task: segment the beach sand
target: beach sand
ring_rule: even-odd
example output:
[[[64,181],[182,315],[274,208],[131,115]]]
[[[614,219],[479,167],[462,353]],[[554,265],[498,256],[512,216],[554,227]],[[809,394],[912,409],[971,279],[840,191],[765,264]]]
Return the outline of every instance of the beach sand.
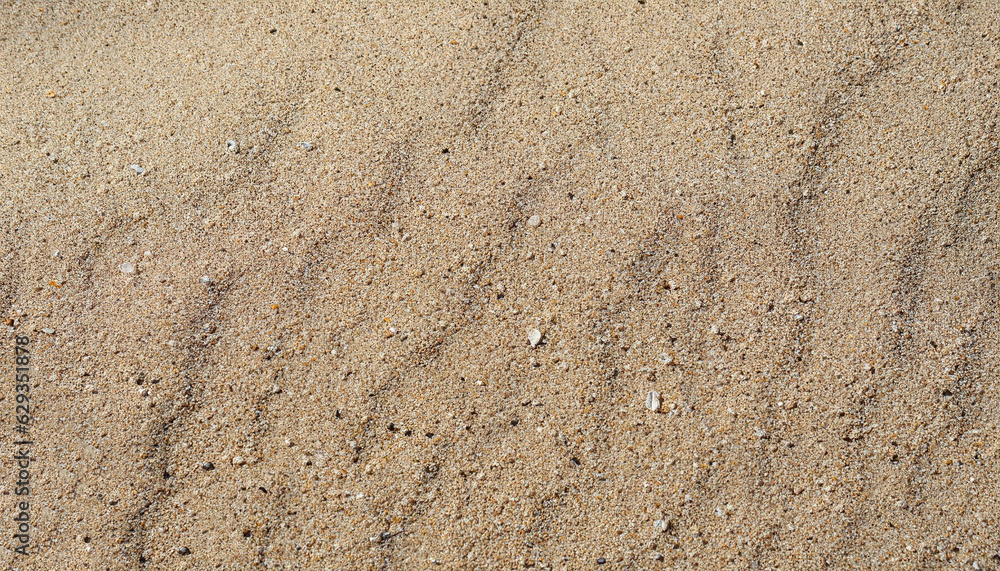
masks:
[[[0,476],[4,568],[23,570],[256,569],[1000,569],[998,268],[1000,16],[991,2],[550,2],[349,3],[29,2],[0,3],[0,301],[7,355],[0,403],[5,459]],[[31,390],[14,387],[16,337],[29,337]],[[18,502],[30,499],[28,556],[16,554]],[[27,445],[31,494],[18,497],[16,459]],[[19,434],[14,410],[18,393],[30,394],[32,422]],[[660,410],[646,408],[649,391],[659,392]]]

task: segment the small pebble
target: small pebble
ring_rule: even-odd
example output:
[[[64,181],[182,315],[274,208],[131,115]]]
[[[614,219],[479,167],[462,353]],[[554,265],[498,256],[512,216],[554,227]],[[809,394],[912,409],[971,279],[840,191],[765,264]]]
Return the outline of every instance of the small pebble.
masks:
[[[46,334],[54,334],[55,332],[55,330],[50,328],[43,328],[41,331]]]
[[[719,334],[719,330],[718,326],[713,324],[710,328],[709,332],[713,335],[717,335]]]
[[[391,538],[392,534],[388,531],[384,531],[379,534],[370,537],[370,542],[375,543],[379,543],[387,540]]]
[[[662,353],[656,358],[661,364],[668,365],[673,363],[673,356],[667,353]]]
[[[201,468],[206,471],[209,471],[214,469],[215,467],[213,463],[211,462],[204,462],[201,464]]]
[[[532,227],[537,227],[541,224],[540,217],[537,215],[533,215],[528,219],[527,224]]]
[[[202,276],[199,280],[202,284],[206,285],[210,285],[211,283],[211,279],[206,275],[207,276]]]
[[[653,412],[657,412],[661,408],[660,394],[656,391],[649,391],[646,398],[646,407]]]
[[[119,266],[120,272],[127,274],[133,274],[135,270],[134,265],[128,262],[124,262]]]
[[[537,346],[541,339],[542,335],[540,331],[536,329],[532,329],[528,334],[528,338],[531,348]]]
[[[606,559],[602,557],[597,559],[597,564],[602,565],[606,563]]]
[[[139,175],[143,175],[146,174],[146,170],[144,168],[137,164],[133,164],[129,167]]]
[[[298,146],[304,149],[304,150],[309,151],[313,150],[314,146],[311,143],[307,142],[300,142]]]
[[[239,144],[234,140],[229,140],[226,142],[227,148],[227,150],[232,153],[237,153],[239,150]]]
[[[237,466],[241,466],[245,464],[246,460],[241,456],[235,456],[232,460],[232,464]]]
[[[180,547],[176,550],[179,555],[189,555],[191,552],[189,548],[185,547]]]
[[[668,520],[664,519],[659,519],[654,522],[654,528],[664,533],[668,531],[670,524]]]

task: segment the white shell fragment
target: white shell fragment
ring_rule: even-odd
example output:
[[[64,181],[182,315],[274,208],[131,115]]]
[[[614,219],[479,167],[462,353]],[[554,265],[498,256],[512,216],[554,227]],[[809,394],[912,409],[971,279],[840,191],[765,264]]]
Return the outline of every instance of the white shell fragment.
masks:
[[[656,391],[650,391],[646,397],[646,407],[650,410],[654,412],[658,412],[661,406],[660,394]]]
[[[528,338],[531,348],[537,346],[541,339],[542,335],[540,331],[536,329],[532,329],[528,334]]]
[[[123,262],[119,267],[121,272],[127,274],[131,274],[135,272],[135,269],[132,263],[127,262]]]
[[[307,142],[301,142],[297,145],[301,148],[307,151],[311,151],[314,147],[311,143]]]
[[[673,363],[673,356],[667,353],[661,353],[657,358],[658,362],[665,365],[669,365]]]
[[[137,164],[133,164],[129,166],[131,167],[130,168],[139,175],[143,175],[147,172],[144,168]]]
[[[537,215],[533,215],[528,219],[527,224],[532,227],[537,227],[540,225],[541,221],[539,216]]]
[[[239,150],[239,143],[234,140],[228,140],[226,143],[228,151],[232,153],[237,153]]]

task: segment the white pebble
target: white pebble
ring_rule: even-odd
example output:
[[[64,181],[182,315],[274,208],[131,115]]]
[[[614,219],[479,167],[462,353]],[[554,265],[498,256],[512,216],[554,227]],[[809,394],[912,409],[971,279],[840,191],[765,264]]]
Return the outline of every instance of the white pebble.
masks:
[[[211,279],[206,275],[201,277],[199,281],[203,284],[206,285],[210,285],[211,283]]]
[[[661,364],[668,365],[672,364],[674,360],[673,356],[667,353],[662,353],[656,358]]]
[[[43,328],[41,331],[46,334],[54,334],[55,332],[55,330],[50,328]]]
[[[540,225],[541,221],[539,216],[537,215],[533,215],[528,219],[527,224],[532,227],[537,227]]]
[[[717,335],[719,334],[719,330],[718,326],[713,324],[710,328],[709,332],[713,335]]]
[[[542,335],[540,331],[536,329],[532,329],[528,334],[528,338],[531,348],[537,346],[541,339]]]
[[[143,175],[147,172],[144,168],[137,164],[133,164],[129,167],[139,175]]]
[[[670,522],[665,519],[657,519],[653,524],[655,529],[659,530],[661,532],[666,533],[670,526]]]
[[[661,408],[660,394],[656,391],[649,391],[646,398],[646,407],[652,411],[656,412]]]
[[[227,150],[232,153],[237,153],[239,150],[239,144],[234,140],[229,140],[226,142],[227,148]]]
[[[123,262],[119,267],[121,272],[127,274],[131,274],[135,272],[135,269],[132,263],[127,262]]]
[[[232,458],[232,464],[237,466],[241,466],[245,464],[246,460],[241,456],[236,456]]]
[[[307,151],[311,151],[314,148],[312,144],[308,142],[301,142],[297,145]]]

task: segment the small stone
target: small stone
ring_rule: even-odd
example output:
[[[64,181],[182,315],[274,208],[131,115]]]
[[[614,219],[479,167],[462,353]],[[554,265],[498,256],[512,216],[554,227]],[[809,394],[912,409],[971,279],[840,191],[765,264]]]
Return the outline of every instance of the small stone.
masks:
[[[237,153],[239,150],[239,144],[234,140],[229,140],[226,142],[227,150],[231,153]]]
[[[130,168],[139,175],[143,175],[147,172],[144,168],[137,164],[133,164],[129,166],[131,167]]]
[[[658,362],[665,365],[669,365],[673,363],[674,359],[673,356],[667,353],[661,353],[657,358]]]
[[[206,275],[200,278],[199,281],[206,286],[211,284],[211,279]]]
[[[184,546],[177,548],[176,550],[179,555],[185,556],[190,554],[191,552],[189,548]]]
[[[542,335],[540,331],[536,329],[532,329],[528,334],[528,339],[532,348],[538,345],[542,337]]]
[[[720,330],[718,326],[714,324],[709,329],[710,334],[714,335],[718,335]]]
[[[43,328],[41,331],[46,334],[54,334],[55,332],[55,330],[51,328]]]
[[[665,533],[669,530],[670,526],[670,521],[666,519],[658,519],[653,524],[655,529],[663,533]]]
[[[152,256],[152,252],[148,250],[146,250],[143,255],[144,258],[151,258]]]
[[[241,466],[245,464],[246,460],[241,456],[235,456],[232,460],[232,464],[236,466]]]
[[[307,142],[301,142],[297,145],[301,148],[307,151],[310,151],[314,149],[314,147],[311,143]]]
[[[606,563],[606,559],[602,557],[597,559],[597,563],[598,565],[602,565]]]
[[[649,391],[646,398],[646,406],[650,411],[656,412],[660,409],[661,405],[660,394],[656,391]]]
[[[209,471],[214,469],[215,467],[213,463],[211,462],[204,462],[201,464],[201,468],[206,471]]]
[[[119,267],[121,272],[127,274],[131,274],[135,272],[135,269],[132,263],[127,262],[123,262]]]
[[[767,431],[758,427],[754,427],[753,431],[758,438],[762,439],[766,439],[768,436]]]
[[[532,227],[537,227],[540,225],[541,221],[539,216],[537,215],[533,215],[528,219],[527,224]]]

